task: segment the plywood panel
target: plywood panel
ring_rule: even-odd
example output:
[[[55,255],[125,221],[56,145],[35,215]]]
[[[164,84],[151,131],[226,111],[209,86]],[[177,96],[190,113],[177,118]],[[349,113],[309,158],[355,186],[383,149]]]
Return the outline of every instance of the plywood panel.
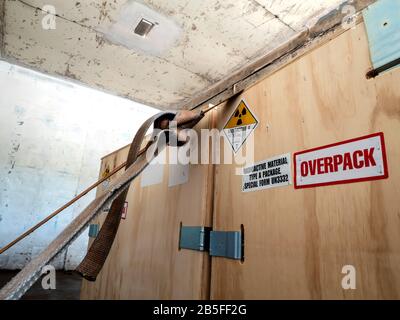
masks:
[[[235,174],[235,165],[217,165],[215,179],[214,230],[239,230],[242,223],[245,231],[245,262],[212,258],[211,297],[215,299],[365,299],[400,298],[400,209],[398,202],[400,195],[400,146],[398,139],[400,128],[400,95],[397,87],[400,82],[400,70],[396,69],[373,80],[367,80],[365,76],[371,65],[364,25],[360,24],[356,29],[347,32],[276,73],[245,92],[220,109],[218,127],[222,126],[243,97],[255,112],[261,123],[255,131],[255,162],[278,155],[320,146],[382,131],[385,135],[389,169],[389,179],[385,180],[297,190],[292,186],[247,193],[241,193],[241,177]],[[342,267],[349,264],[355,266],[357,273],[357,290],[343,290],[341,284],[343,276]]]
[[[126,161],[129,149],[129,146],[126,146],[106,156],[102,160],[100,169],[99,178],[103,178],[105,176],[114,169]],[[91,282],[84,280],[82,281],[81,294],[81,299],[95,299],[100,297],[102,288],[105,289],[101,285],[102,283],[107,281],[107,272],[104,271],[109,268],[109,264],[106,263],[101,273],[100,273],[96,282]],[[123,170],[121,170],[113,176],[97,188],[96,195],[101,194],[108,184],[122,174]],[[92,224],[98,224],[102,225],[106,217],[108,211],[104,211],[103,213],[98,216],[93,220]],[[89,237],[88,249],[92,244],[94,239]],[[113,251],[111,251],[111,255]]]
[[[168,165],[165,164],[163,182],[160,184],[142,188],[140,182],[140,178],[133,182],[128,194],[128,212],[126,220],[122,220],[113,246],[105,265],[96,282],[92,283],[84,281],[82,289],[82,299],[202,299],[209,297],[209,273],[210,261],[207,254],[188,250],[179,250],[179,238],[180,224],[191,226],[211,226],[212,170],[211,165],[191,165],[189,171],[189,181],[185,184],[172,187],[168,187]],[[111,170],[126,160],[127,147],[103,159],[102,171],[107,167]],[[208,128],[211,124],[211,113],[201,121],[197,128]]]

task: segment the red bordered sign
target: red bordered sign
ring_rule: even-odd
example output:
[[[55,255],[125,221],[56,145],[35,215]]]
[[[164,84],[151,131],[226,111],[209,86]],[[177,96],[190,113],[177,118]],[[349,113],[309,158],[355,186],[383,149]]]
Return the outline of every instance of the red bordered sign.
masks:
[[[388,178],[388,167],[383,132],[369,135],[299,152],[294,154],[294,185],[296,189],[331,185],[366,181],[384,179]]]

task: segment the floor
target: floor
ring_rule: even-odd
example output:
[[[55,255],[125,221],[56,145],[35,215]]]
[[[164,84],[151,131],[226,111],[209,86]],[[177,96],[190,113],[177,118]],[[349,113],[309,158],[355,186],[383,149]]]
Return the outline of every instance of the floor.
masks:
[[[56,290],[44,290],[41,285],[41,278],[37,281],[31,289],[23,296],[22,300],[79,300],[80,296],[81,280],[80,276],[74,273],[65,271],[57,271],[56,276]],[[18,271],[10,271],[0,270],[0,288],[4,286]]]

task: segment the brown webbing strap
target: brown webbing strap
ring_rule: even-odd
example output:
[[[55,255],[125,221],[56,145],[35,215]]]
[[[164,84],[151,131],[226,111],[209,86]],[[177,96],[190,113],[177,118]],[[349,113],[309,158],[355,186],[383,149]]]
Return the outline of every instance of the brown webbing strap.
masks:
[[[125,189],[114,201],[98,235],[89,249],[87,254],[76,270],[81,276],[90,281],[95,281],[99,272],[100,272],[110,251],[120,224],[123,207],[126,200],[126,197],[129,189]],[[137,159],[137,156],[146,134],[150,126],[154,124],[154,129],[161,129],[160,124],[163,120],[173,120],[177,113],[166,112],[162,112],[148,119],[141,127],[135,136],[130,148],[127,159],[126,169],[130,167]]]
[[[90,281],[95,281],[104,264],[112,246],[120,224],[123,207],[127,197],[128,189],[125,189],[114,201],[98,235],[93,243],[84,259],[75,270],[86,279]],[[178,136],[181,129],[194,127],[204,116],[204,112],[184,111],[180,111],[179,113],[165,112],[160,113],[148,119],[141,127],[136,134],[129,151],[127,161],[126,170],[137,160],[137,156],[143,142],[145,136],[150,126],[154,124],[154,131],[159,130],[166,130],[169,126],[171,121],[175,121],[177,133],[169,132],[176,135],[176,139],[179,140]],[[153,132],[153,138],[155,137]]]

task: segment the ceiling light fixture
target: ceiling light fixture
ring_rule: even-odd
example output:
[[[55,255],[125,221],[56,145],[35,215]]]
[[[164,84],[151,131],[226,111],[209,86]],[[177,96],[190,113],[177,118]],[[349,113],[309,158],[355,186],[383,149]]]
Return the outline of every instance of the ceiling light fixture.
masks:
[[[136,34],[144,38],[147,36],[155,25],[155,23],[150,22],[150,21],[143,18],[142,18],[137,25],[134,30],[135,34]]]

